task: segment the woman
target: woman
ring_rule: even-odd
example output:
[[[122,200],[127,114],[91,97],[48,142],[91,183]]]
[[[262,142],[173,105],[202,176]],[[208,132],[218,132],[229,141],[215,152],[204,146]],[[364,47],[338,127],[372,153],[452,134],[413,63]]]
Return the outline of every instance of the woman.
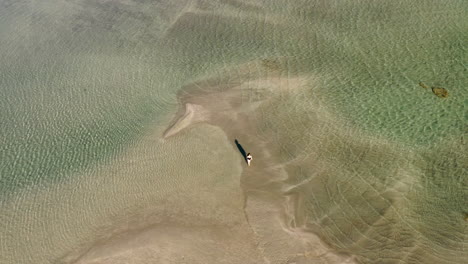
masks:
[[[246,157],[246,158],[248,165],[249,167],[252,159],[252,157],[250,153],[249,152]]]

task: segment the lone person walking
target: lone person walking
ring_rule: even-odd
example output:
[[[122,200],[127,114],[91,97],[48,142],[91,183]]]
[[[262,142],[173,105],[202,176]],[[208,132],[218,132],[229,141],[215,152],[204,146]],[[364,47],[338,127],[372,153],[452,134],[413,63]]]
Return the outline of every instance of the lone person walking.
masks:
[[[248,165],[249,167],[252,159],[252,157],[250,153],[249,152],[246,157],[246,158]]]

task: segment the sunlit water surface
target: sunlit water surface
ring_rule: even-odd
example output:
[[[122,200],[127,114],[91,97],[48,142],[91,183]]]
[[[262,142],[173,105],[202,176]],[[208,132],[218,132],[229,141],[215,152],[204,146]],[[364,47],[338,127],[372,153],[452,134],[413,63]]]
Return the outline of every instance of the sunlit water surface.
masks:
[[[230,1],[44,0],[0,0],[0,263],[55,263],[78,248],[85,248],[131,215],[171,213],[170,205],[158,207],[162,200],[203,197],[199,190],[240,176],[238,152],[232,145],[233,140],[217,127],[201,125],[167,143],[161,137],[179,107],[177,96],[183,88],[215,80],[217,92],[242,79],[301,78],[305,80],[298,89],[287,92],[271,91],[257,83],[242,86],[241,103],[248,107],[260,97],[270,100],[256,108],[255,136],[268,142],[289,175],[284,184],[290,186],[301,185],[291,192],[301,198],[297,206],[302,219],[296,223],[315,233],[337,252],[354,256],[356,261],[364,263],[464,263],[467,258],[467,202],[468,154],[466,146],[468,93],[467,49],[468,5],[466,1],[321,1]],[[428,88],[421,87],[420,82],[428,86],[445,87],[450,95],[440,99]],[[207,161],[202,155],[208,151],[218,151],[219,162]],[[211,214],[210,208],[201,207],[188,209]]]

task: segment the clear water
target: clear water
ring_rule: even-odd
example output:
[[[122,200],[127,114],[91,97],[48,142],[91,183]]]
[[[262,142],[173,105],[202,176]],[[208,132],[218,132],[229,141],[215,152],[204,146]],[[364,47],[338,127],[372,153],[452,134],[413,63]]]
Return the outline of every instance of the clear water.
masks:
[[[228,161],[232,151],[222,130],[204,127],[190,134],[182,135],[171,145],[147,136],[157,130],[160,136],[179,107],[177,95],[186,85],[208,78],[222,84],[243,78],[243,65],[253,62],[261,66],[249,72],[259,78],[269,78],[271,71],[263,70],[261,60],[275,61],[269,66],[285,77],[306,76],[307,86],[287,94],[274,92],[260,95],[272,101],[257,110],[256,134],[275,145],[281,162],[296,161],[285,167],[290,177],[283,183],[293,185],[305,180],[311,182],[295,191],[305,200],[300,207],[308,217],[305,225],[338,252],[354,255],[363,263],[461,263],[467,258],[466,206],[468,154],[466,150],[468,115],[468,74],[467,70],[468,4],[464,1],[178,1],[155,2],[151,1],[24,0],[18,1],[0,0],[0,221],[0,263],[52,263],[87,243],[92,244],[93,234],[103,226],[111,228],[115,218],[123,217],[136,206],[143,212],[155,201],[174,191],[189,190],[197,176],[214,174],[195,154],[222,144],[227,171],[217,171],[218,175],[239,173]],[[430,86],[439,86],[448,89],[449,97],[443,100],[417,84],[421,81]],[[243,105],[255,101],[255,92],[244,92]],[[208,143],[199,134],[210,134],[215,140]],[[335,118],[320,114],[324,108]],[[313,166],[318,159],[322,167]]]

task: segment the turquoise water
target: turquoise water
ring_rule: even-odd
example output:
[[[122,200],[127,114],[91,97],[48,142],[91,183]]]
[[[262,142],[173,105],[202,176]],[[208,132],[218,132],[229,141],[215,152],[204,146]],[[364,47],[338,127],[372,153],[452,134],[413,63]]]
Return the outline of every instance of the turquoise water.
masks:
[[[6,224],[0,227],[0,236],[9,238],[0,242],[0,263],[50,263],[87,242],[97,223],[124,212],[120,205],[106,204],[116,193],[107,194],[91,203],[82,197],[90,196],[90,189],[85,188],[67,201],[73,204],[90,203],[84,207],[86,218],[72,233],[72,215],[55,208],[48,199],[31,202],[40,192],[66,195],[69,190],[60,190],[62,184],[93,185],[90,174],[106,182],[98,172],[120,160],[127,161],[145,154],[125,155],[151,131],[164,131],[178,107],[178,92],[198,80],[215,80],[222,86],[245,78],[244,65],[252,63],[260,66],[248,72],[253,76],[269,79],[277,71],[283,78],[304,77],[308,80],[306,87],[290,94],[274,93],[261,95],[274,101],[259,108],[257,124],[260,138],[269,139],[278,149],[280,161],[302,160],[286,167],[289,185],[306,180],[312,182],[296,192],[306,201],[301,207],[310,221],[307,226],[338,252],[357,256],[357,262],[368,263],[460,263],[466,258],[466,215],[467,166],[468,82],[466,40],[468,36],[468,5],[463,1],[236,1],[92,1],[80,0],[16,1],[0,0],[0,202],[1,219]],[[45,245],[30,246],[21,242],[24,227],[36,226],[35,215],[55,215],[53,223],[63,237],[50,235]],[[428,86],[445,87],[449,93],[449,98],[439,98],[419,85],[420,80]],[[117,181],[124,186],[138,176],[130,170],[120,178],[108,181],[109,187]],[[175,143],[172,151],[155,142],[154,152],[163,155],[179,152],[182,146]],[[327,172],[317,177],[316,159],[322,162]],[[243,103],[254,102],[256,96],[252,91],[243,95]],[[38,239],[48,228],[25,233]],[[169,161],[153,159],[155,169],[166,166]],[[336,119],[323,119],[322,109],[327,109]],[[187,164],[180,168],[188,179],[192,177]],[[159,173],[143,172],[145,181]],[[113,208],[96,215],[101,206]],[[140,159],[136,158],[132,166],[139,167]],[[65,246],[57,247],[65,240],[70,241]],[[129,204],[139,204],[135,197]],[[162,183],[158,188],[170,188]]]

